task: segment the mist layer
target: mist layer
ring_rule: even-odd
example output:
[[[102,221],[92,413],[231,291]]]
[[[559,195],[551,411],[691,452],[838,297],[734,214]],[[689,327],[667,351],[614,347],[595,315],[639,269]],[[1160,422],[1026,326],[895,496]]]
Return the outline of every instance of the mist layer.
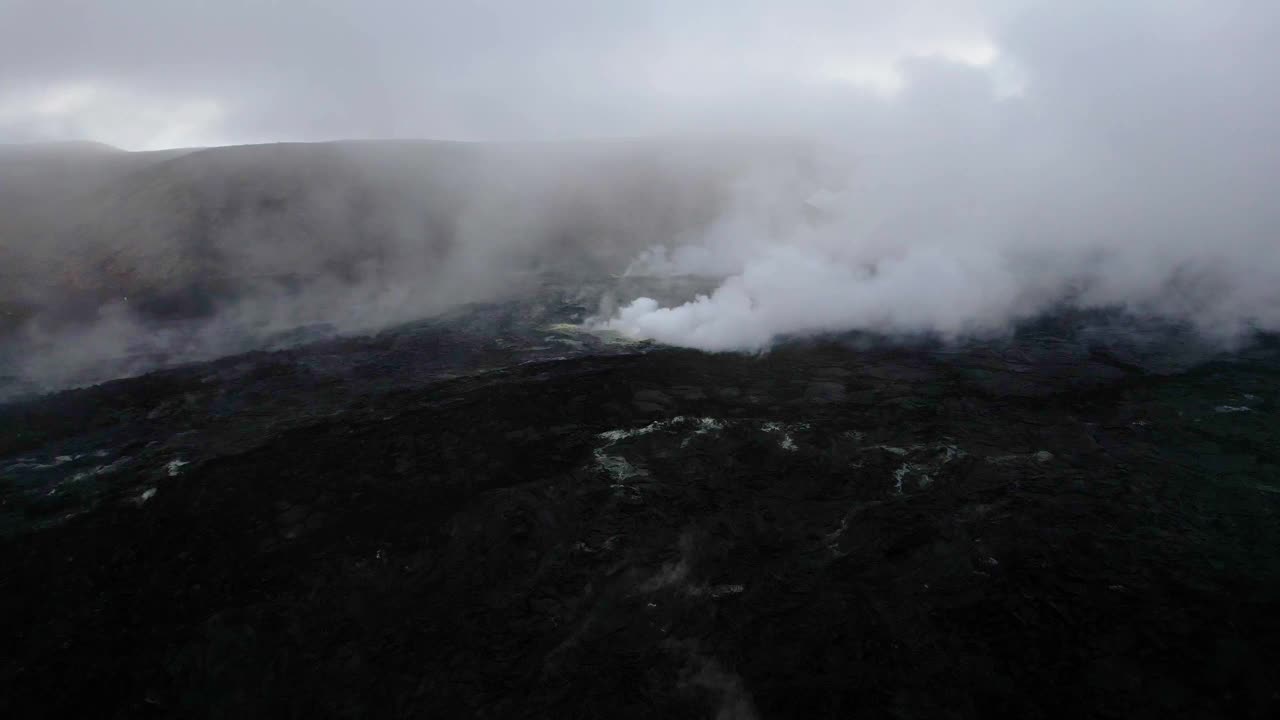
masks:
[[[1270,197],[1280,178],[1280,110],[1272,83],[1278,12],[1264,3],[1060,3],[1024,13],[995,36],[1000,60],[984,67],[932,57],[903,63],[904,89],[893,97],[861,97],[842,107],[839,122],[815,131],[825,144],[820,171],[763,173],[737,186],[735,201],[705,234],[688,242],[656,244],[631,267],[632,274],[720,274],[720,288],[685,304],[666,307],[643,297],[599,323],[628,335],[709,350],[760,349],[784,335],[860,329],[891,333],[926,332],[951,337],[1002,333],[1020,320],[1061,304],[1115,308],[1190,324],[1208,337],[1225,340],[1280,327],[1280,211]]]

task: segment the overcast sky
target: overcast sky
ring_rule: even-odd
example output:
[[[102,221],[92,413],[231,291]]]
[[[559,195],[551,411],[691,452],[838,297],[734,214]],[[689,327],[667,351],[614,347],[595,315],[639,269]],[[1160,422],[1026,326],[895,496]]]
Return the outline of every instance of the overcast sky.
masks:
[[[94,139],[133,149],[183,145],[367,137],[419,137],[473,139],[567,138],[777,125],[811,121],[853,93],[890,95],[903,84],[896,64],[910,56],[931,56],[988,68],[1000,64],[997,36],[1006,20],[1028,3],[1011,0],[791,0],[667,0],[608,2],[597,0],[76,0],[0,0],[0,141]]]
[[[922,57],[981,69],[1005,92],[1013,92],[1046,75],[1053,81],[1118,89],[1116,79],[1188,63],[1185,57],[1159,57],[1159,48],[1205,53],[1220,75],[1259,79],[1274,67],[1277,5],[1271,0],[633,0],[0,0],[0,141],[94,139],[133,149],[267,141],[392,137],[511,139],[621,136],[696,129],[802,130],[814,125],[830,126],[869,97],[890,98],[908,82],[901,68]]]

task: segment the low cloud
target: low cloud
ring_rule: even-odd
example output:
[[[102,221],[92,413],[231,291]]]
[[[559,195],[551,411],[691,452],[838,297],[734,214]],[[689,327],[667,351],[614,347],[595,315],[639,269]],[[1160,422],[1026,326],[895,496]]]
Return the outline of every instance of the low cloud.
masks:
[[[903,63],[904,89],[888,101],[862,101],[846,111],[846,125],[823,129],[825,171],[788,167],[741,184],[734,208],[702,237],[651,248],[631,267],[632,274],[720,274],[726,277],[716,291],[681,305],[664,307],[650,298],[639,299],[596,324],[637,337],[710,350],[761,349],[782,336],[859,329],[891,333],[935,333],[951,337],[1001,333],[1019,321],[1061,304],[1107,307],[1189,323],[1208,337],[1230,341],[1255,330],[1280,330],[1280,210],[1267,196],[1280,180],[1280,116],[1271,82],[1276,64],[1270,52],[1279,13],[1261,4],[1076,3],[1050,6],[1022,16],[999,37],[1003,61],[1027,79],[1024,87],[1012,94],[989,69],[933,57]]]

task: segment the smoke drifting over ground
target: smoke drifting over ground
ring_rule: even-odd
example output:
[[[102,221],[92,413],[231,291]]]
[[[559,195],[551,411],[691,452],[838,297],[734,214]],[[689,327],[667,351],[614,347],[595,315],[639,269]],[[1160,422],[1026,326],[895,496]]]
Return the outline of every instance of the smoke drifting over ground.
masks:
[[[1231,343],[1256,330],[1280,330],[1280,209],[1270,196],[1280,180],[1280,95],[1272,88],[1280,10],[1265,2],[972,2],[946,16],[957,42],[925,19],[940,17],[927,3],[907,3],[902,15],[815,1],[773,16],[750,2],[741,17],[710,2],[688,17],[659,2],[643,27],[630,34],[607,13],[590,15],[603,37],[626,38],[597,76],[580,68],[600,48],[542,39],[564,49],[536,80],[508,70],[551,55],[537,37],[524,37],[482,68],[462,107],[535,108],[524,100],[550,86],[574,89],[557,114],[538,104],[538,123],[583,135],[693,128],[703,131],[659,140],[529,144],[390,142],[250,146],[129,154],[99,145],[0,148],[0,393],[61,387],[331,333],[367,332],[471,302],[515,297],[552,275],[605,297],[593,326],[706,350],[759,350],[787,336],[856,330],[984,337],[1062,305],[1114,309],[1190,324],[1208,338]],[[0,101],[0,137],[30,138],[93,106],[74,93],[34,102]],[[654,278],[695,275],[717,289],[701,297],[642,297],[601,287],[618,274]],[[396,114],[414,133],[430,134],[432,107],[455,107],[430,83]],[[836,29],[862,17],[894,32],[853,32],[845,48]],[[284,123],[288,113],[238,131],[249,136]],[[584,109],[593,95],[612,100],[596,116]],[[133,55],[122,53],[121,77],[136,75]],[[503,127],[501,134],[533,137],[556,134]],[[731,70],[710,60],[742,51]],[[772,65],[746,51],[755,46],[779,59]],[[810,28],[811,49],[789,39]],[[635,126],[614,122],[619,115],[652,121]],[[35,47],[26,71],[40,78]]]
[[[534,297],[544,283],[595,289],[594,304],[608,279],[655,238],[698,237],[724,208],[732,178],[784,165],[805,154],[796,142],[718,139],[501,145],[422,142],[364,142],[249,146],[160,154],[134,154],[97,146],[20,147],[4,150],[13,161],[0,167],[0,203],[11,209],[0,223],[0,246],[7,280],[0,289],[0,393],[53,389],[131,375],[166,365],[297,343],[336,334],[365,333],[440,313],[466,303]]]
[[[634,336],[710,350],[760,349],[784,335],[855,329],[964,336],[995,333],[1058,304],[1110,307],[1189,323],[1212,339],[1233,340],[1250,331],[1280,329],[1280,211],[1270,197],[1280,178],[1280,98],[1272,86],[1279,13],[1267,3],[1141,3],[1063,3],[1023,15],[994,39],[1001,56],[996,66],[978,67],[934,59],[903,65],[904,90],[890,99],[864,99],[843,110],[844,125],[826,132],[828,168],[807,176],[766,173],[740,186],[736,204],[700,239],[651,249],[630,268],[633,274],[728,274],[716,292],[676,307],[641,298],[599,324]]]

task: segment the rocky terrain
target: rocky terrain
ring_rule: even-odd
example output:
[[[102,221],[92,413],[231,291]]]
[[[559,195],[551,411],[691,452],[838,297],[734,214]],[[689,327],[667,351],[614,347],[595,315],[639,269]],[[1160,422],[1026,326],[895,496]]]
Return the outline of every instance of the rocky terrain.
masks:
[[[573,325],[595,308],[573,292],[547,287],[518,301],[477,304],[369,336],[303,342],[0,405],[0,711],[7,717],[544,717],[548,718],[1093,717],[1273,717],[1280,708],[1280,342],[1266,336],[1233,353],[1201,351],[1173,332],[1140,345],[1123,326],[1071,312],[1023,328],[1011,339],[960,346],[849,336],[786,343],[764,356],[699,354],[585,333]]]

